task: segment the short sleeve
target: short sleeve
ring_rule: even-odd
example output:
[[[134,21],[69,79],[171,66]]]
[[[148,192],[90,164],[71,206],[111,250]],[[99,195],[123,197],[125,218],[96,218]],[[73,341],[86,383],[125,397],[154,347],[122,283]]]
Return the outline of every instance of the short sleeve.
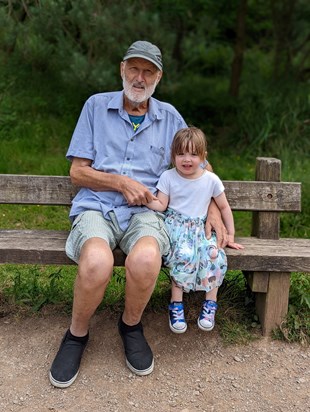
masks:
[[[157,189],[163,193],[168,196],[170,195],[170,187],[169,180],[170,182],[169,175],[168,171],[164,171],[166,172],[163,172],[159,179],[157,186],[156,185]]]
[[[74,157],[86,158],[92,160],[94,159],[94,155],[93,122],[93,99],[89,98],[84,105],[75,128],[68,150],[66,156],[70,161]]]
[[[225,190],[225,188],[222,182],[218,176],[214,174],[214,184],[215,182],[213,189],[213,197],[216,197],[223,193]]]

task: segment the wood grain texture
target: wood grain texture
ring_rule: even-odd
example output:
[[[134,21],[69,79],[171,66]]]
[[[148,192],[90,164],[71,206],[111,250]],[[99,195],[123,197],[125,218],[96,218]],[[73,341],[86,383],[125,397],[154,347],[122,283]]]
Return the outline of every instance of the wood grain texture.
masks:
[[[273,272],[269,279],[268,289],[267,293],[256,293],[255,298],[256,310],[262,326],[262,331],[263,335],[269,335],[276,326],[279,326],[286,316],[288,307],[290,283],[290,272]]]
[[[299,271],[310,272],[310,264],[309,241],[306,239],[278,239],[280,240],[259,239],[252,237],[236,238],[236,240],[245,246],[245,250],[237,250],[226,248],[228,260],[228,268],[233,270],[236,269],[247,271],[271,272],[294,271]],[[0,230],[0,263],[50,264],[75,264],[65,254],[65,243],[68,235],[68,231],[40,230]],[[125,254],[118,249],[114,250],[115,266],[124,266]]]
[[[258,210],[267,211],[301,211],[301,184],[293,182],[266,182],[244,181],[224,181],[225,190],[232,209],[252,211]],[[78,189],[72,185],[69,177],[61,176],[38,176],[16,175],[0,175],[0,204],[29,204],[52,205],[71,205],[71,202]]]

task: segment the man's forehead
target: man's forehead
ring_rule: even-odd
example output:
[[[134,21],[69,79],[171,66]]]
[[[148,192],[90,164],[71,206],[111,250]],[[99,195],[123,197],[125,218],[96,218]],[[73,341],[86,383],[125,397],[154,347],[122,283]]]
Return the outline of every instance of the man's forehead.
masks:
[[[154,64],[147,60],[139,57],[132,57],[134,58],[130,58],[125,61],[129,66],[138,66],[155,70],[160,70]]]

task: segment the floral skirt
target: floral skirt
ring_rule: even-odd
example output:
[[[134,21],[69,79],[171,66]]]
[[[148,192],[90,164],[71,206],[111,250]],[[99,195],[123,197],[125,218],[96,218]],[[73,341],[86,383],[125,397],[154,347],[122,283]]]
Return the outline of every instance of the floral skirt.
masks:
[[[194,218],[182,215],[169,208],[164,215],[166,215],[165,222],[170,238],[171,245],[169,254],[163,257],[164,263],[170,270],[170,275],[174,282],[186,292],[202,290],[207,292],[222,284],[227,268],[227,259],[224,250],[217,248],[216,235],[212,232],[212,237],[208,240],[205,235],[205,222],[206,218]]]

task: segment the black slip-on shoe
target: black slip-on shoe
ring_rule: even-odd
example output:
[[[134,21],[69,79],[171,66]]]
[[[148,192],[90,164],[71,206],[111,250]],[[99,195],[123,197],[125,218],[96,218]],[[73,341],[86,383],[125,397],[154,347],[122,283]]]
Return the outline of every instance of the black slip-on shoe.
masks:
[[[123,341],[127,367],[134,373],[140,376],[148,375],[153,371],[154,367],[154,361],[152,352],[144,336],[142,323],[140,322],[129,330],[128,329],[127,325],[124,324],[121,318],[120,319],[118,325],[120,335]]]
[[[77,377],[83,353],[88,341],[89,333],[82,342],[71,338],[68,330],[65,334],[62,340],[60,347],[56,356],[52,364],[49,374],[49,378],[52,385],[59,388],[67,388],[74,382]]]

